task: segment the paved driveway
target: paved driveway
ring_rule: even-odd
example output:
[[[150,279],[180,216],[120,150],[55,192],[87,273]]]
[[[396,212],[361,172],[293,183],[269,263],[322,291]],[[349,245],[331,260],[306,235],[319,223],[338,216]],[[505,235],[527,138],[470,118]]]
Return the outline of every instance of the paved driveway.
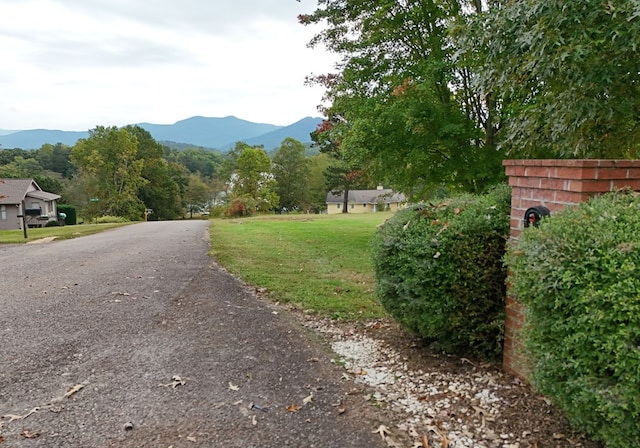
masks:
[[[0,448],[23,447],[382,447],[382,439],[371,431],[377,426],[369,419],[361,395],[348,393],[351,383],[341,381],[342,370],[329,362],[331,355],[321,341],[298,324],[294,317],[249,293],[239,282],[216,266],[208,256],[208,224],[205,220],[141,223],[77,239],[36,244],[0,246]]]

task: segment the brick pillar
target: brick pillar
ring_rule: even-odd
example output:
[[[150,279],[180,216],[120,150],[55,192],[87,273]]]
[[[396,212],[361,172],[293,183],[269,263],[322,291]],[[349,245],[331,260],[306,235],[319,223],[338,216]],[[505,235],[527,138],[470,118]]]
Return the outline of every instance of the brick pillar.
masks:
[[[553,160],[507,160],[503,161],[512,191],[510,237],[513,244],[524,227],[524,213],[530,207],[540,205],[547,207],[552,215],[565,207],[580,203],[595,195],[612,191],[617,188],[628,187],[640,192],[640,160]],[[519,332],[524,322],[524,308],[508,290],[506,304],[505,336],[503,366],[505,371],[524,378],[528,376],[526,361],[522,355]]]

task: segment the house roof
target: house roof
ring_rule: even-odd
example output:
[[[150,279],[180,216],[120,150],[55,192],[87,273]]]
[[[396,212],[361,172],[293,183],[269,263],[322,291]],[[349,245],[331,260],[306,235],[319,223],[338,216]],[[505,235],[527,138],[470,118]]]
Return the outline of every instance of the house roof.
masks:
[[[39,190],[41,191],[32,191],[30,192],[25,196],[32,197],[46,201],[50,201],[55,200],[60,198],[61,196],[56,194],[43,191]]]
[[[61,197],[59,195],[42,191],[35,181],[32,179],[11,179],[5,178],[0,180],[0,204],[5,205],[10,205],[19,204],[28,196],[47,201],[55,200]]]
[[[374,189],[372,190],[350,190],[348,193],[348,202],[359,204],[375,204],[380,202],[391,203],[406,202],[405,194],[397,193],[390,189]],[[326,203],[342,203],[344,199],[344,191],[337,194],[329,192],[326,199]]]

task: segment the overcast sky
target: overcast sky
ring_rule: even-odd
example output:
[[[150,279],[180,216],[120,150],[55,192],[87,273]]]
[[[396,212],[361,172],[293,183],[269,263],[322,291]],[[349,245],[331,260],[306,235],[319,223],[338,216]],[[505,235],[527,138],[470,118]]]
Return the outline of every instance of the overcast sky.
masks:
[[[30,129],[39,128],[86,131],[98,125],[117,126],[142,122],[169,124],[193,116],[221,117],[232,115],[254,122],[288,125],[306,116],[320,116],[316,106],[321,102],[322,88],[304,86],[305,75],[331,72],[335,58],[320,49],[309,49],[306,45],[315,30],[298,24],[296,15],[315,10],[316,0],[137,0],[0,0],[0,129]]]

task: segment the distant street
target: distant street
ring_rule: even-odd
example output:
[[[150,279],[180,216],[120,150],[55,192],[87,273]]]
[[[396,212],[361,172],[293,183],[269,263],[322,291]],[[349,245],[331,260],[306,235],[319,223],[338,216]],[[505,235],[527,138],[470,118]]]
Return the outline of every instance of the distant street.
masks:
[[[254,296],[208,257],[208,222],[196,220],[136,224],[77,239],[0,247],[0,447],[176,447],[318,447],[384,447],[360,395],[347,393],[353,384],[341,380],[342,370],[329,362],[331,355],[325,346],[287,313]]]

